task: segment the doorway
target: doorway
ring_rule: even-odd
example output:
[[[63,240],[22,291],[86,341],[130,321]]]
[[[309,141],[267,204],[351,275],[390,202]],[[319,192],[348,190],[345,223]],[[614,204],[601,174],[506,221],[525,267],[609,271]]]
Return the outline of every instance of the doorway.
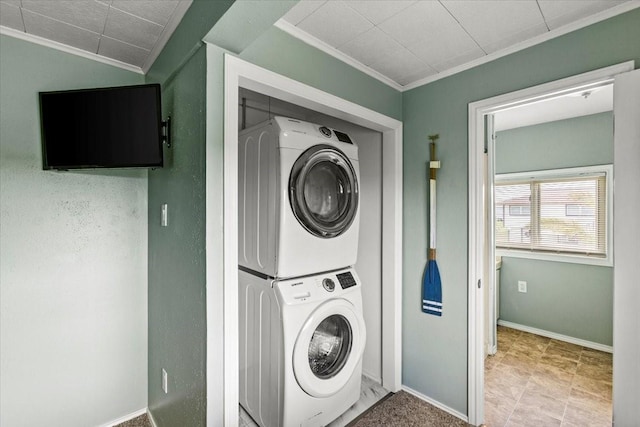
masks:
[[[397,391],[401,388],[401,299],[402,253],[402,128],[401,122],[244,61],[230,55],[225,55],[224,184],[224,280],[222,296],[224,307],[224,345],[223,352],[224,426],[238,425],[238,299],[237,244],[238,226],[237,222],[238,106],[238,90],[243,88],[285,101],[365,127],[381,132],[383,165],[382,196],[385,201],[382,208],[383,225],[382,236],[382,338],[384,343],[382,353],[382,386],[388,390]],[[218,374],[212,369],[207,369],[208,396],[219,395],[219,383],[214,380]],[[217,227],[218,218],[207,218],[207,227]],[[211,169],[207,161],[207,178],[216,176],[217,171]],[[215,297],[213,293],[207,292],[207,299]],[[212,335],[210,342],[216,341]]]
[[[495,174],[488,184],[488,246],[496,252],[495,281],[486,281],[484,292],[493,294],[489,300],[494,303],[495,312],[485,305],[485,340],[496,337],[485,359],[485,423],[498,427],[524,420],[537,420],[540,425],[559,423],[607,425],[611,423],[613,296],[612,212],[613,168],[613,84],[582,90],[551,99],[496,112],[486,122],[490,137],[487,156],[491,157]],[[588,420],[583,419],[586,411],[590,413]]]
[[[498,112],[559,97],[563,95],[581,90],[586,91],[613,83],[614,77],[618,74],[633,70],[633,61],[554,82],[469,104],[469,291],[469,345],[468,410],[470,423],[476,425],[484,421],[484,364],[485,344],[483,338],[485,334],[485,303],[483,283],[488,287],[495,282],[495,256],[492,242],[488,243],[487,238],[493,239],[494,231],[486,229],[495,225],[493,210],[486,208],[494,204],[490,198],[493,193],[492,184],[495,166],[490,155],[486,165],[484,154],[489,147],[484,143],[492,144],[491,132],[488,132],[487,118]]]

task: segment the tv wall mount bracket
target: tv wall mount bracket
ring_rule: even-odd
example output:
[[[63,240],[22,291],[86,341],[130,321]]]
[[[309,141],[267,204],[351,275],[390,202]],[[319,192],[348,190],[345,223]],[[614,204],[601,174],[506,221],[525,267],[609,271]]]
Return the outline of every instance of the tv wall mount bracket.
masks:
[[[161,135],[162,141],[165,145],[166,143],[167,148],[171,148],[171,116],[168,116],[167,119],[162,121],[161,124]]]

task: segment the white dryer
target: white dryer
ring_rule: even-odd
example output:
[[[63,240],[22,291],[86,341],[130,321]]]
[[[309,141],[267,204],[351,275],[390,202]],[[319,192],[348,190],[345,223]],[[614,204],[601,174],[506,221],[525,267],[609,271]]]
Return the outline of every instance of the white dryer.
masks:
[[[347,267],[355,264],[357,256],[359,224],[359,173],[358,148],[347,134],[319,125],[282,117],[275,118],[243,131],[239,134],[239,197],[238,201],[239,223],[239,265],[258,273],[279,278],[300,276]]]
[[[258,277],[243,271],[239,271],[240,343],[240,403],[247,412],[261,427],[324,426],[341,415],[360,398],[362,359],[366,338],[365,324],[362,316],[361,285],[353,268],[294,279],[276,280]]]

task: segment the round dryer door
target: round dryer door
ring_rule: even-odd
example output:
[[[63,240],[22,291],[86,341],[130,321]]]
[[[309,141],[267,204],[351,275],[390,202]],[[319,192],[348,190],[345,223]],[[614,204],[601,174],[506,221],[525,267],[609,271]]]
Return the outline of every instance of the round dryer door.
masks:
[[[324,238],[329,238],[337,236],[345,232],[353,222],[358,208],[358,184],[355,171],[349,159],[340,151],[328,145],[318,145],[307,150],[300,156],[293,166],[289,181],[290,201],[293,212],[300,224],[313,235]]]
[[[334,299],[327,302],[318,307],[308,319],[301,330],[296,341],[293,354],[293,366],[296,379],[301,388],[309,395],[320,398],[330,396],[342,389],[349,380],[357,367],[363,353],[366,339],[364,320],[361,314],[357,312],[353,304],[343,299]]]

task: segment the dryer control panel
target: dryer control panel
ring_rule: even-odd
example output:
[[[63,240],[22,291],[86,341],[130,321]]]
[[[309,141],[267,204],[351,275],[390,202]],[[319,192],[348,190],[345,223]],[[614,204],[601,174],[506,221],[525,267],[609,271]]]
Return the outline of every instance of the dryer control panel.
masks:
[[[274,118],[282,130],[282,131],[287,132],[300,133],[312,136],[317,136],[324,140],[335,142],[345,143],[355,145],[354,142],[348,134],[326,126],[295,119],[276,116]]]
[[[311,302],[316,302],[332,298],[338,298],[343,295],[359,289],[360,282],[354,270],[352,269],[344,269],[336,272],[326,273],[294,279],[277,280],[273,282],[272,286],[278,290],[279,298],[284,304],[297,304]]]

